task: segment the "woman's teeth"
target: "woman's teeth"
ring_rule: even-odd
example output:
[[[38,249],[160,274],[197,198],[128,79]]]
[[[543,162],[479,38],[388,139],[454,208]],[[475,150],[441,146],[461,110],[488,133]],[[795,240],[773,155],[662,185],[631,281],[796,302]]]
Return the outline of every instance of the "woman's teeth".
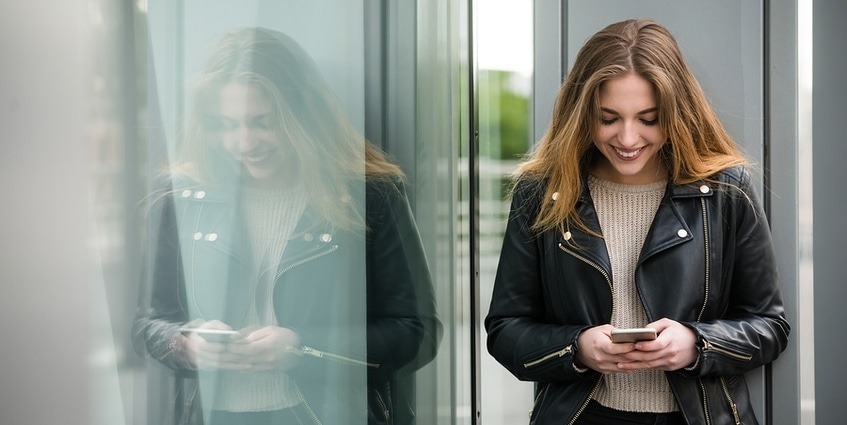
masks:
[[[270,151],[262,153],[248,155],[243,157],[246,161],[251,162],[258,162],[262,161],[266,159],[271,155]]]
[[[615,148],[616,153],[620,156],[624,158],[633,158],[641,152],[643,148],[640,148],[636,150],[632,151],[623,151],[619,149]]]

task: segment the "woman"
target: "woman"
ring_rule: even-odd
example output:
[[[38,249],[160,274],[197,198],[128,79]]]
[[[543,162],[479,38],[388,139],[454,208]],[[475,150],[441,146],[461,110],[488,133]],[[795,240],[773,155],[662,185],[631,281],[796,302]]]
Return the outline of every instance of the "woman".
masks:
[[[738,148],[717,119],[668,30],[650,20],[630,20],[610,25],[587,40],[558,94],[551,124],[530,158],[519,167],[487,324],[489,352],[519,379],[538,382],[537,396],[530,420],[532,424],[697,424],[756,423],[743,374],[775,359],[785,349],[789,332],[779,290],[770,232]],[[612,342],[614,329],[651,327],[659,335],[653,340]]]
[[[164,188],[153,197],[151,217],[156,230],[151,241],[147,289],[134,329],[135,342],[153,358],[175,372],[178,389],[154,423],[259,424],[396,423],[411,415],[398,383],[434,356],[441,332],[421,242],[406,199],[400,170],[353,129],[307,54],[290,37],[267,29],[246,29],[227,34],[213,54],[199,83],[177,161],[170,168]]]

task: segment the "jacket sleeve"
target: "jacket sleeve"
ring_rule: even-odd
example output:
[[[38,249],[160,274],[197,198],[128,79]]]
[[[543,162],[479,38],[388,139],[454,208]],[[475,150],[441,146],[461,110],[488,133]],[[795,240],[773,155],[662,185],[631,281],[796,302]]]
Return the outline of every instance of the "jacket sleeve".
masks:
[[[722,278],[728,280],[729,290],[728,305],[722,317],[688,324],[697,334],[698,360],[694,368],[682,371],[683,375],[696,377],[710,375],[731,375],[744,373],[774,360],[787,346],[790,327],[786,319],[777,277],[776,263],[769,226],[746,171],[742,171],[738,179],[730,181],[729,187],[725,189],[728,200],[727,205],[723,253],[725,263]]]
[[[194,370],[185,353],[184,346],[186,339],[178,330],[187,320],[186,310],[179,300],[185,299],[181,294],[183,286],[179,261],[179,245],[175,212],[170,190],[162,190],[152,197],[151,206],[148,212],[146,225],[148,235],[143,264],[136,316],[132,326],[132,341],[136,351],[143,356],[148,355],[173,370]]]
[[[537,198],[543,191],[538,184],[525,182],[517,187],[514,194],[497,270],[489,312],[485,320],[487,334],[487,346],[490,354],[520,380],[542,382],[583,380],[595,377],[597,372],[591,370],[580,372],[574,367],[574,354],[577,349],[576,339],[581,331],[588,326],[580,325],[557,324],[551,318],[545,301],[543,248],[540,239],[530,228],[539,210]]]
[[[434,358],[442,335],[442,326],[436,311],[434,292],[431,278],[420,237],[410,209],[402,181],[376,182],[368,195],[367,287],[368,317],[367,335],[368,349],[368,358],[381,364],[379,372],[395,372],[401,369],[409,371],[418,369]]]

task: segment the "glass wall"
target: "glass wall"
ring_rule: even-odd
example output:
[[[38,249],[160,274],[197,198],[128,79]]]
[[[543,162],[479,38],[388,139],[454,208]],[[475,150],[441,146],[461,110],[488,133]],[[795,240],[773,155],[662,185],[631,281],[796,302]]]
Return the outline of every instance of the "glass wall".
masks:
[[[92,423],[159,423],[200,416],[208,423],[245,412],[274,418],[272,411],[288,411],[325,422],[364,423],[390,411],[393,423],[469,423],[472,419],[470,280],[468,187],[460,176],[465,173],[469,138],[468,5],[452,2],[337,1],[312,3],[267,1],[236,2],[183,0],[116,5],[103,0],[91,8],[96,20],[96,61],[108,64],[93,75],[96,107],[91,115],[98,129],[94,202],[97,212],[97,246],[103,276],[94,283],[93,347]],[[276,344],[277,349],[257,354],[257,340]]]

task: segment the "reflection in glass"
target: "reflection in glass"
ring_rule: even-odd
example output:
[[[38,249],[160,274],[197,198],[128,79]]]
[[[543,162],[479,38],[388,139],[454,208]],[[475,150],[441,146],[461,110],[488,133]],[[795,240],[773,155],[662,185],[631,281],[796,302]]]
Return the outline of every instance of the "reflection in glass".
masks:
[[[441,337],[431,279],[416,226],[407,201],[402,172],[354,129],[310,58],[294,40],[280,32],[264,29],[243,29],[226,35],[216,49],[198,82],[176,159],[156,182],[149,198],[147,264],[139,311],[133,329],[135,345],[158,363],[156,381],[175,391],[160,398],[163,405],[149,409],[151,423],[270,423],[402,423],[414,416],[413,403],[402,390],[415,371],[433,359]]]

